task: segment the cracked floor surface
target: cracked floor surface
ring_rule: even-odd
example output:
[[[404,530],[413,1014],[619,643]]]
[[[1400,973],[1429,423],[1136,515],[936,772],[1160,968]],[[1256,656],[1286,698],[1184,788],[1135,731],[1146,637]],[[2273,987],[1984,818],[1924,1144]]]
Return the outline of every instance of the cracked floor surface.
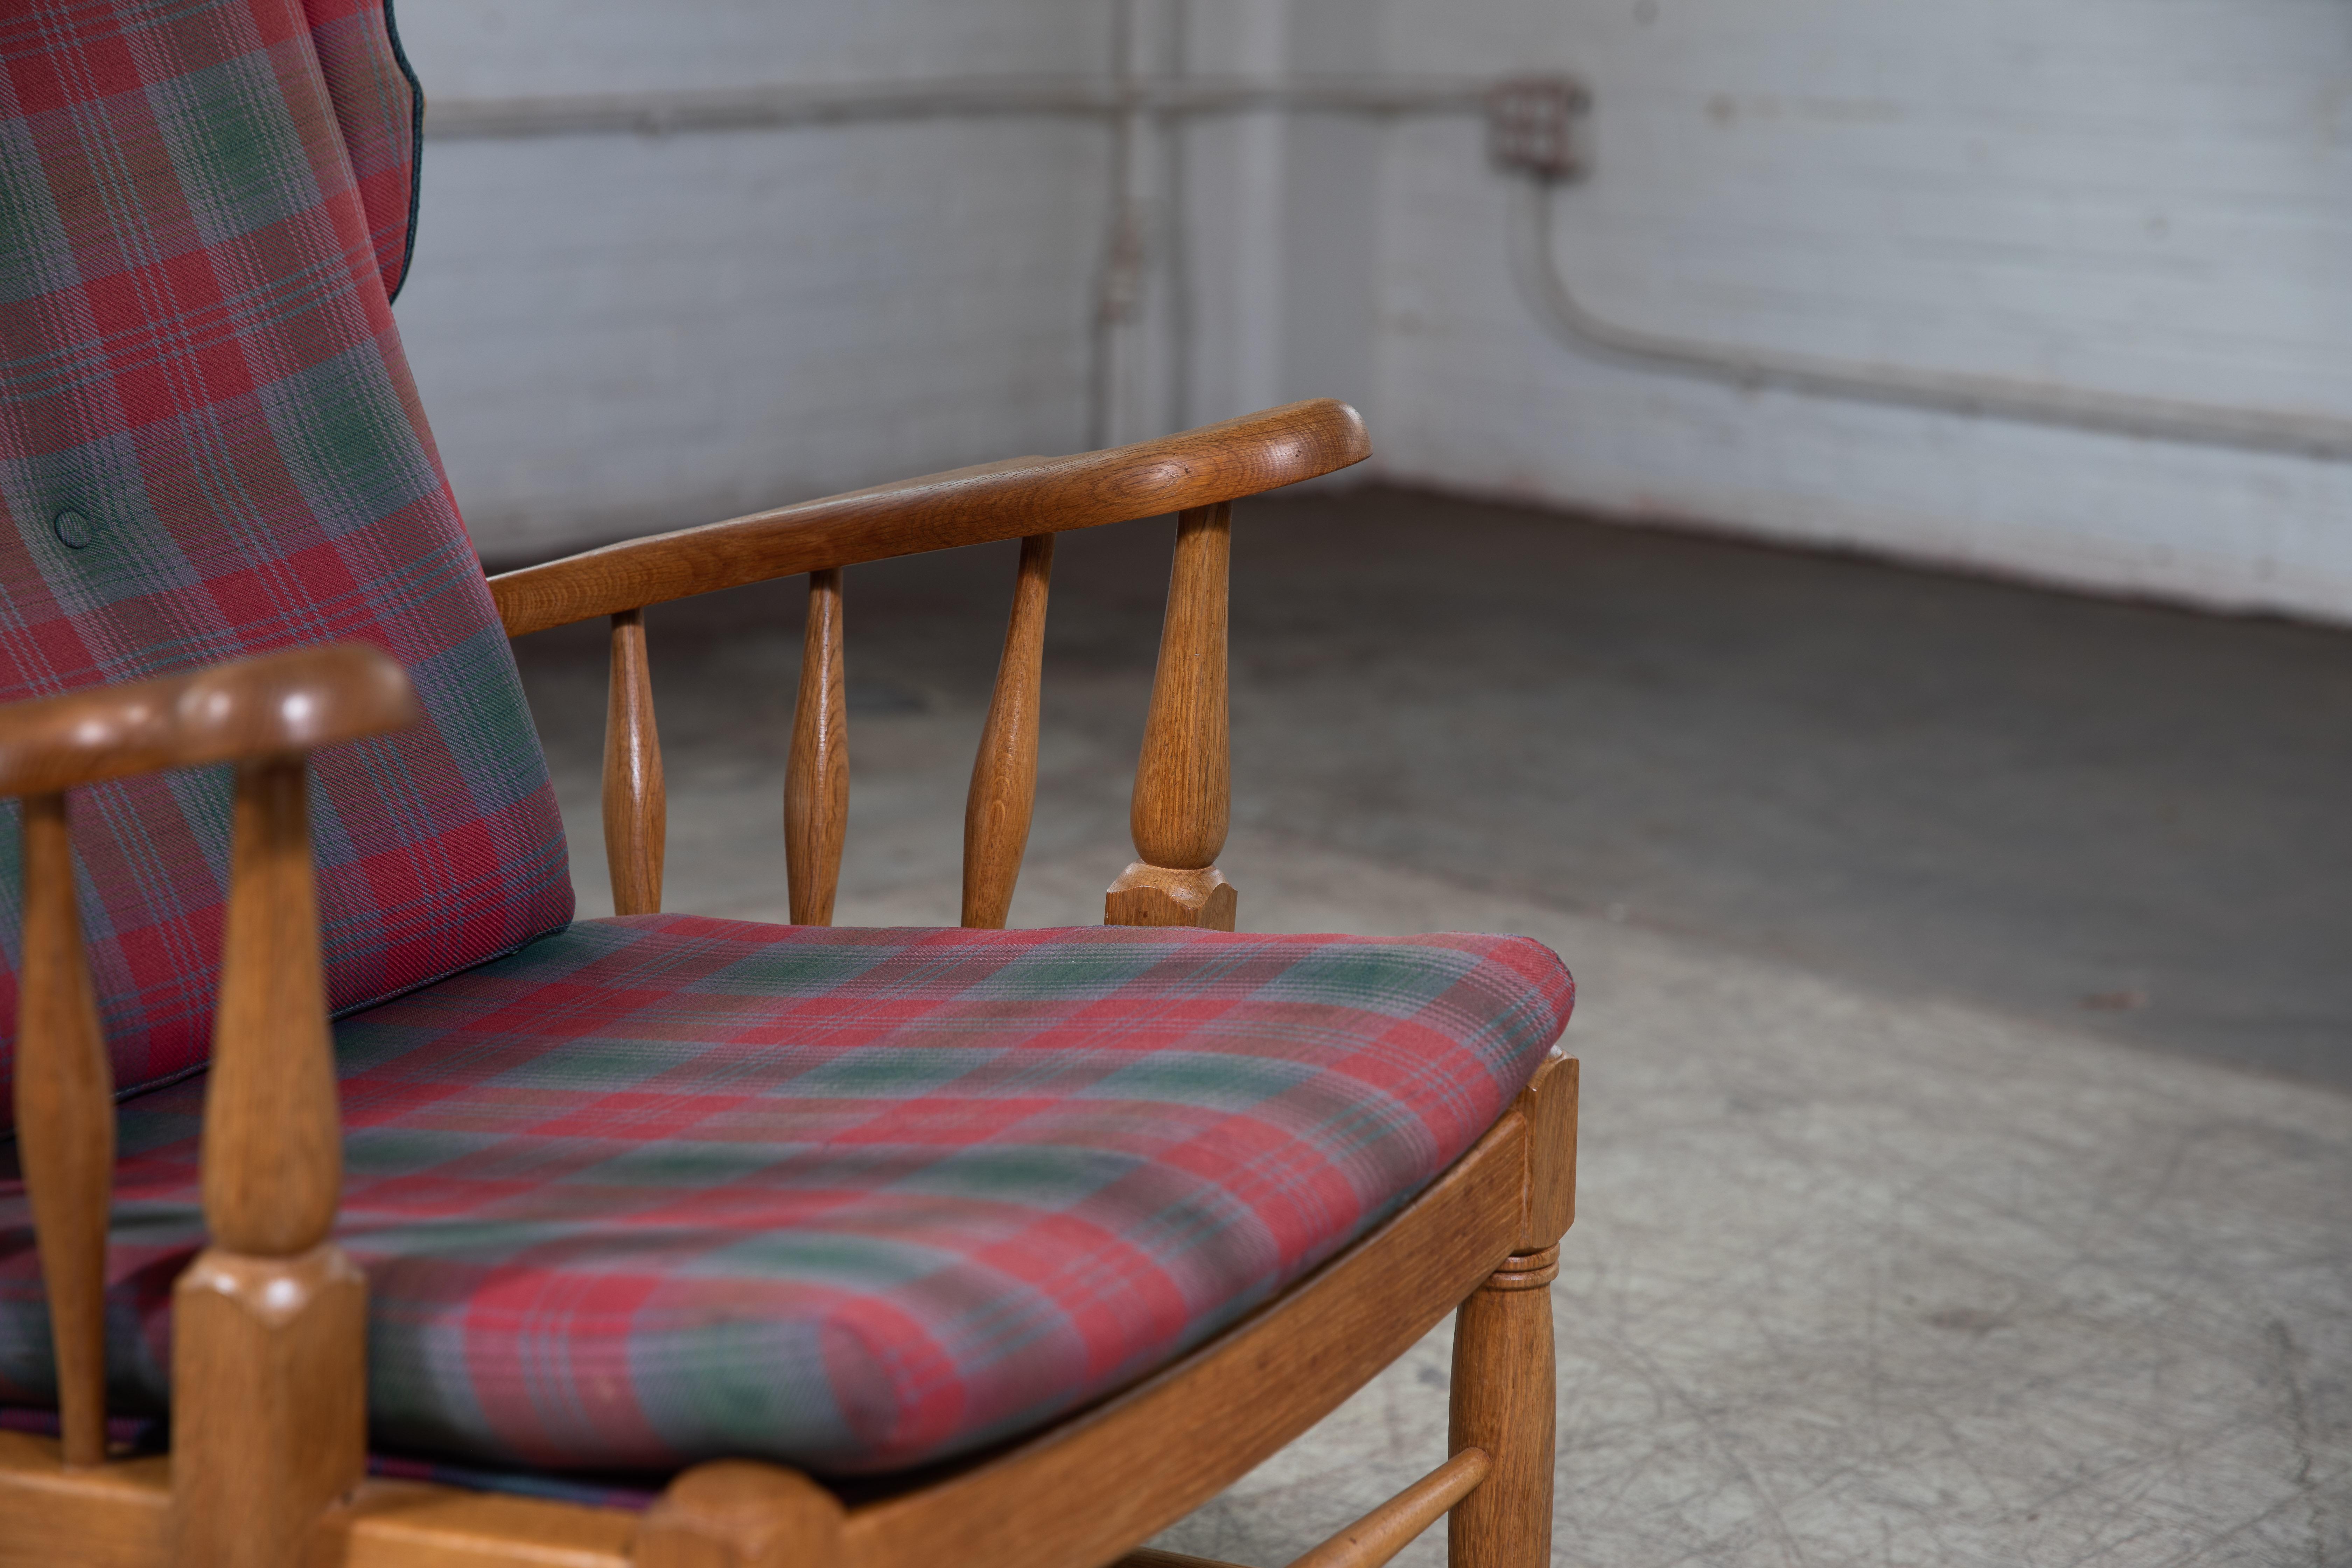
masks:
[[[1556,1288],[1561,1419],[1554,1554],[1564,1564],[2352,1564],[2352,936],[2342,780],[2352,775],[2352,636],[2214,619],[1379,490],[1245,509],[1235,544],[1235,838],[1222,859],[1256,930],[1524,931],[1563,952],[1581,984],[1569,1044],[1586,1062],[1581,1211]],[[849,574],[853,818],[838,919],[848,924],[952,921],[963,791],[1002,626],[1011,553],[989,549]],[[782,920],[781,771],[798,648],[796,584],[775,584],[649,616],[669,787],[668,908]],[[1039,815],[1013,923],[1089,922],[1118,868],[1166,565],[1164,524],[1065,538],[1050,634]],[[1247,1563],[1282,1563],[1443,1458],[1448,1338],[1442,1330],[1295,1447],[1165,1535],[1162,1545]],[[583,914],[607,910],[596,810],[604,660],[596,628],[519,644],[572,834]],[[1442,1531],[1403,1561],[1435,1564]]]

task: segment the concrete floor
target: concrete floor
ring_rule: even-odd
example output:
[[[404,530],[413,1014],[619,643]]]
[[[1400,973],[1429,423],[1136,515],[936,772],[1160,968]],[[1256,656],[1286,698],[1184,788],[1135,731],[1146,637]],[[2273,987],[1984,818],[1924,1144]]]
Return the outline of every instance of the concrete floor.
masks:
[[[1563,1563],[2352,1564],[2352,897],[2338,868],[2352,862],[2352,635],[2126,605],[1386,490],[1245,507],[1237,524],[1234,646],[1237,830],[1223,861],[1255,929],[1519,930],[1557,946],[1582,983],[1569,1043],[1587,1063],[1582,1215],[1562,1255],[1558,1557]],[[848,578],[854,816],[839,916],[846,924],[952,922],[962,799],[1013,574],[1009,547],[857,569]],[[671,798],[668,907],[782,919],[779,790],[799,638],[796,582],[654,611],[649,616]],[[1129,859],[1124,811],[1165,584],[1164,523],[1064,537],[1049,647],[1040,809],[1015,924],[1098,921],[1101,886]],[[1296,1447],[1168,1534],[1164,1544],[1245,1563],[1278,1564],[1442,1458],[1447,1345],[1442,1331]],[[595,811],[604,676],[601,628],[572,628],[518,645],[572,830],[583,914],[607,908]]]

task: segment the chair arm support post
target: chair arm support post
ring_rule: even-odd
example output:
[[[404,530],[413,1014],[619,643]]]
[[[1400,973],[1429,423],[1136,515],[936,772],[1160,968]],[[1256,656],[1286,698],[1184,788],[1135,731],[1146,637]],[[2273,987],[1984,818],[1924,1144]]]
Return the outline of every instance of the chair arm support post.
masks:
[[[213,1241],[175,1283],[173,1421],[173,1562],[176,1568],[296,1568],[319,1517],[362,1479],[364,1450],[364,1279],[330,1241],[341,1174],[340,1130],[308,824],[305,761],[298,757],[247,763],[237,773],[230,895],[202,1147],[204,1208]]]
[[[842,572],[837,568],[809,573],[809,604],[784,793],[783,814],[791,920],[796,925],[831,925],[845,833],[849,787]]]
[[[202,1149],[204,1212],[215,1246],[257,1257],[293,1258],[324,1242],[334,1217],[341,1178],[340,1131],[308,827],[306,763],[300,759],[245,764],[236,774],[230,886],[224,936],[225,955],[207,1084]]]
[[[180,676],[82,690],[0,708],[0,795],[25,795],[25,952],[19,1005],[18,1117],[57,1345],[68,1465],[104,1459],[103,1277],[114,1126],[103,1042],[77,918],[64,790],[178,767],[237,763],[230,883],[202,1153],[203,1205],[213,1240],[174,1284],[171,1561],[181,1568],[297,1568],[311,1525],[362,1478],[364,1437],[364,1280],[326,1239],[336,1210],[341,1156],[306,806],[307,753],[415,722],[423,714],[404,671],[377,647],[349,642],[224,663]]]
[[[1139,858],[1118,880],[1107,895],[1106,923],[1234,929],[1237,895],[1213,864],[1227,837],[1230,816],[1230,739],[1227,660],[1231,504],[1220,502],[1181,514],[1163,631],[1131,805],[1130,826]]]
[[[1042,656],[1055,536],[1046,532],[1023,540],[1013,601],[991,706],[974,765],[965,819],[961,925],[975,929],[1001,929],[1006,924],[1034,816],[1042,686]]]
[[[27,797],[23,805],[24,909],[14,1089],[21,1163],[35,1226],[57,1369],[63,1458],[68,1468],[98,1467],[106,1458],[104,1302],[106,1250],[115,1129],[110,1077],[77,910],[66,796],[58,793]]]
[[[612,616],[607,718],[603,764],[601,805],[609,877],[616,915],[657,913],[661,907],[666,840],[666,791],[642,609]]]

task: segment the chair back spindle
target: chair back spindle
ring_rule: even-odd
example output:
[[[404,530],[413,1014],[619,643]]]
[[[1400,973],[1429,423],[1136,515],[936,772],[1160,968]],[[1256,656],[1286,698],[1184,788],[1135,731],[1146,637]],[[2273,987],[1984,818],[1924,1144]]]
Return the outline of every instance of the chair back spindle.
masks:
[[[65,794],[30,795],[23,801],[24,917],[14,1087],[20,1157],[34,1220],[55,1353],[64,1463],[74,1468],[100,1466],[106,1458],[104,1328],[105,1258],[115,1131],[110,1070],[79,921]]]
[[[1113,884],[1107,896],[1106,924],[1234,928],[1237,895],[1213,863],[1226,838],[1231,813],[1227,661],[1230,504],[1219,503],[1181,514],[1161,643],[1132,799],[1130,825],[1139,859]]]
[[[784,794],[784,822],[791,921],[802,925],[831,925],[845,830],[849,784],[841,570],[835,567],[809,573],[809,605]]]
[[[1033,819],[1041,703],[1042,658],[1055,540],[1050,532],[1023,539],[1014,595],[992,700],[973,768],[965,823],[961,925],[967,928],[1002,929],[1006,923]]]
[[[666,835],[666,794],[642,609],[615,613],[611,618],[611,646],[607,721],[603,767],[602,799],[604,838],[615,914],[627,915],[658,912],[661,907]]]

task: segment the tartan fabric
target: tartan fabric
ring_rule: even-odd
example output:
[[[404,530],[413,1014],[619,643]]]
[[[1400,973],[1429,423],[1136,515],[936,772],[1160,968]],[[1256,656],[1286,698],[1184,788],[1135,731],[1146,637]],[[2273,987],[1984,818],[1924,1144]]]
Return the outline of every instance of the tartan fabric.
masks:
[[[0,702],[142,678],[292,646],[356,638],[378,643],[412,674],[429,719],[417,729],[320,754],[312,812],[332,1006],[359,1007],[508,951],[567,921],[572,900],[560,822],[507,643],[437,462],[390,315],[382,258],[404,244],[409,184],[396,63],[381,12],[360,1],[46,0],[0,10]],[[72,801],[84,921],[118,1088],[129,1091],[196,1068],[206,1053],[227,858],[228,778],[215,768],[76,791]],[[7,1125],[16,934],[7,921],[0,943],[0,1129]],[[14,805],[0,821],[0,901],[20,898]]]
[[[397,300],[413,248],[424,103],[421,87],[400,47],[390,0],[302,0],[302,8],[369,227],[378,268],[389,298]]]
[[[378,1445],[469,1462],[659,1470],[717,1456],[764,1457],[828,1473],[885,1471],[963,1452],[1040,1423],[1160,1366],[1360,1236],[1459,1156],[1499,1115],[1564,1026],[1574,985],[1554,954],[1527,939],[1281,937],[1118,928],[1013,931],[826,930],[659,915],[588,922],[338,1026],[348,1177],[338,1235],[370,1276],[371,1412]],[[167,1393],[169,1284],[200,1243],[195,1168],[199,1083],[134,1100],[122,1114],[109,1330],[119,1410],[155,1409]],[[0,1186],[0,1405],[53,1397],[47,1325],[21,1186]]]

